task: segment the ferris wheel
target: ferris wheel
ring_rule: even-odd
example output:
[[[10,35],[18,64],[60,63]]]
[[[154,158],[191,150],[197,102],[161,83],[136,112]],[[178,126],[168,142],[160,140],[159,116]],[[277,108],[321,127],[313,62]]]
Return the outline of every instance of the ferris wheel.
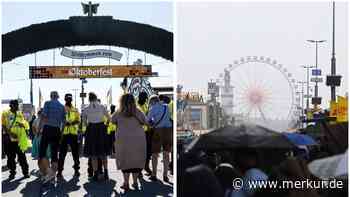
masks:
[[[247,56],[234,61],[224,71],[220,76],[218,81],[221,87],[220,94],[222,103],[225,99],[225,95],[230,95],[230,90],[232,97],[233,103],[227,102],[228,104],[223,103],[223,109],[227,105],[226,109],[227,113],[232,114],[232,116],[239,117],[244,120],[259,122],[265,124],[269,124],[271,120],[283,120],[288,123],[289,128],[297,122],[299,114],[298,109],[298,101],[296,96],[297,88],[296,80],[292,78],[292,74],[288,71],[286,67],[279,63],[275,60],[268,57],[260,56]]]

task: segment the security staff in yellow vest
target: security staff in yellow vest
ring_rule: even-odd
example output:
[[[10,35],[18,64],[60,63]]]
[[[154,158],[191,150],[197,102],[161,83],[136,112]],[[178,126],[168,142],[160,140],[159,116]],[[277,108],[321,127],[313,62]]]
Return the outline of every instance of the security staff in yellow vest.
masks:
[[[152,153],[152,138],[153,132],[149,127],[145,126],[143,126],[144,130],[145,130],[146,142],[146,161],[144,170],[146,171],[148,175],[151,175],[152,173],[151,168],[150,170],[149,165]],[[148,94],[145,92],[140,92],[138,97],[137,106],[139,110],[143,112],[146,117],[147,115],[149,110],[148,103]]]
[[[8,148],[7,153],[8,160],[7,164],[10,171],[9,180],[15,179],[16,169],[16,163],[15,159],[17,154],[19,164],[20,164],[24,178],[29,178],[29,168],[25,154],[25,152],[30,146],[26,131],[29,129],[29,124],[25,119],[22,112],[19,111],[19,105],[17,100],[10,100],[10,110],[2,113],[2,128],[5,133],[9,135],[10,140],[8,144]]]
[[[107,133],[109,137],[109,141],[111,149],[112,155],[115,154],[115,148],[114,144],[115,140],[115,133],[117,129],[117,125],[111,122],[108,122],[106,120],[106,124],[108,123],[107,128]],[[115,111],[116,107],[115,105],[111,105],[110,107],[110,111],[111,117]]]
[[[66,113],[65,118],[65,124],[63,130],[63,134],[61,140],[58,165],[58,169],[57,178],[62,178],[62,172],[64,168],[64,163],[65,159],[68,149],[68,144],[71,148],[71,150],[73,158],[74,163],[73,167],[75,171],[74,176],[77,176],[76,177],[80,175],[79,171],[80,167],[79,154],[78,131],[80,122],[80,115],[78,111],[75,107],[72,106],[72,94],[66,94],[65,97],[65,103],[66,101],[65,108]]]

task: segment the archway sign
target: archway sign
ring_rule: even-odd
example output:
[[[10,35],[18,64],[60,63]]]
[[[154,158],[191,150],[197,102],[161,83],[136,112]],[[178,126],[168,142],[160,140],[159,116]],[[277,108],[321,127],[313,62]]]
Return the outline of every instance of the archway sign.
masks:
[[[138,77],[150,77],[159,75],[153,72],[151,65],[127,65],[123,66],[119,65],[108,66],[110,65],[102,66],[97,66],[29,66],[29,79],[39,79],[43,78],[48,79],[72,79],[76,78],[80,79],[85,78],[114,78],[131,77],[129,78]]]

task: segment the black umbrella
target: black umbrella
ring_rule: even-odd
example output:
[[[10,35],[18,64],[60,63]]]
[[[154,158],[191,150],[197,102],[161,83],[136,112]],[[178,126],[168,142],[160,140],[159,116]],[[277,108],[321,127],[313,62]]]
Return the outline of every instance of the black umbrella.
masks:
[[[257,149],[261,148],[266,149],[292,149],[296,146],[292,143],[284,136],[280,133],[261,126],[249,124],[244,124],[236,127],[229,126],[214,130],[206,134],[202,135],[191,144],[189,148],[192,150],[222,150],[226,149],[247,148],[252,148]]]

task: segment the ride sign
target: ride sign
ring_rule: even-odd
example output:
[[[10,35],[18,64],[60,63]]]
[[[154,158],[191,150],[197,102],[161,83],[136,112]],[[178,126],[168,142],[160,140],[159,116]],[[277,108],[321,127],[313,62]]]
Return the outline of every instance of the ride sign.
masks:
[[[132,77],[147,77],[156,76],[152,71],[152,65],[115,65],[111,66],[29,66],[29,78],[34,79],[44,78],[48,79],[53,78],[62,78],[60,79],[69,78],[109,78]]]

